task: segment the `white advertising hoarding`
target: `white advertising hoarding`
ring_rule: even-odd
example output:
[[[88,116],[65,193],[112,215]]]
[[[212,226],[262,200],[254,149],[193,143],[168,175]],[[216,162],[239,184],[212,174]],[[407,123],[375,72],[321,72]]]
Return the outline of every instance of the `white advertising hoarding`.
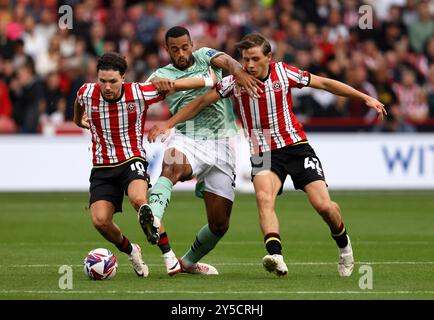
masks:
[[[321,160],[328,184],[330,189],[434,189],[434,134],[351,134],[345,133],[333,134],[308,134],[310,143]],[[49,137],[27,135],[17,136],[6,136],[0,136],[0,191],[88,191],[91,162],[90,135]],[[248,143],[241,137],[236,140],[237,160],[237,191],[253,191],[250,179],[250,167]],[[145,143],[150,168],[151,182],[155,182],[160,172],[164,147],[161,143],[151,144]],[[194,181],[176,184],[175,190],[193,190]],[[291,180],[288,176],[284,187],[288,189],[293,189]]]
[[[325,167],[327,180],[332,188],[350,189],[434,189],[434,134],[388,134],[374,135],[364,134],[356,135],[341,134],[339,135],[311,135],[310,139]]]

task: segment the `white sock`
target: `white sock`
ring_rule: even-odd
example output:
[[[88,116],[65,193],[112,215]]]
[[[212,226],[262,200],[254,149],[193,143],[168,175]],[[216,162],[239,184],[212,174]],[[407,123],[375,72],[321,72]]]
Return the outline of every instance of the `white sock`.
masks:
[[[163,254],[163,257],[174,257],[176,256],[172,249],[171,250]]]
[[[128,255],[131,255],[139,252],[137,248],[133,243],[132,245],[132,250],[130,254]]]
[[[348,253],[352,251],[351,243],[349,238],[347,234],[348,242],[348,243],[346,247],[342,248],[337,247],[339,248],[339,252],[342,253]]]

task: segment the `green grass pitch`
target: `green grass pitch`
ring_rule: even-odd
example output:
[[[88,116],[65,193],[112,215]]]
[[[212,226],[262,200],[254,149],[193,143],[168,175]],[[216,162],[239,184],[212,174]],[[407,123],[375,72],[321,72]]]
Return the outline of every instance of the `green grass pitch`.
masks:
[[[167,274],[158,248],[147,244],[137,221],[135,213],[125,198],[124,213],[116,215],[115,220],[130,240],[141,245],[144,259],[150,267],[150,277],[145,279],[137,278],[125,255],[103,239],[92,226],[89,216],[86,193],[0,193],[0,299],[194,299],[208,300],[226,299],[245,300],[270,299],[434,299],[434,191],[409,191],[331,192],[332,198],[340,204],[345,222],[352,240],[356,263],[352,277],[341,279],[336,272],[337,250],[326,225],[310,206],[303,192],[288,192],[278,198],[277,211],[280,218],[284,257],[289,269],[287,277],[279,278],[264,271],[260,260],[266,254],[258,224],[254,194],[238,194],[235,201],[229,231],[215,249],[203,261],[215,265],[220,272],[219,276],[209,277],[180,274],[170,278]],[[190,246],[197,232],[206,221],[203,202],[191,193],[174,193],[165,217],[171,244],[178,256],[182,256]],[[111,281],[91,281],[86,278],[81,263],[87,252],[96,247],[104,247],[112,250],[118,258],[118,274]],[[59,268],[62,264],[71,266],[73,273],[73,290],[59,289]],[[358,284],[364,282],[366,264],[371,268],[373,289],[361,289]]]

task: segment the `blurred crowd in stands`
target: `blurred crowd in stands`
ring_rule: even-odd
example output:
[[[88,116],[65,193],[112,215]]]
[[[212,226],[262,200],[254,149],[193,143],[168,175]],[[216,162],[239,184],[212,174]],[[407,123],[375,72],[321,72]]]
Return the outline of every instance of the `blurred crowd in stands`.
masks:
[[[236,44],[245,34],[256,31],[263,33],[272,43],[274,58],[321,76],[327,76],[344,82],[382,101],[387,107],[389,115],[381,125],[360,101],[337,97],[327,92],[309,88],[293,90],[295,112],[309,129],[334,130],[342,129],[389,132],[434,131],[434,0],[428,0],[225,0],[156,1],[48,0],[0,0],[0,132],[38,133],[69,123],[73,115],[73,104],[77,90],[83,83],[96,81],[96,57],[108,51],[117,51],[126,57],[129,65],[125,81],[144,81],[157,68],[171,62],[165,50],[164,36],[167,29],[175,25],[182,25],[189,29],[196,48],[207,46],[221,50],[239,60]],[[170,116],[164,103],[149,109],[148,120],[162,120]],[[59,24],[61,5],[71,6],[73,14],[72,29]],[[372,28],[365,25],[371,22]]]

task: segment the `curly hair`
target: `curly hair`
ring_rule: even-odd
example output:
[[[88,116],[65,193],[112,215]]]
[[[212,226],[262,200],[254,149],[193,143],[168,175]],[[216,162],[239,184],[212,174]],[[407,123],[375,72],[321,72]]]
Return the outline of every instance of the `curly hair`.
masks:
[[[127,63],[125,57],[124,57],[119,54],[115,52],[104,53],[101,57],[98,58],[97,67],[97,71],[102,70],[110,70],[119,71],[120,75],[124,75],[127,69]]]

